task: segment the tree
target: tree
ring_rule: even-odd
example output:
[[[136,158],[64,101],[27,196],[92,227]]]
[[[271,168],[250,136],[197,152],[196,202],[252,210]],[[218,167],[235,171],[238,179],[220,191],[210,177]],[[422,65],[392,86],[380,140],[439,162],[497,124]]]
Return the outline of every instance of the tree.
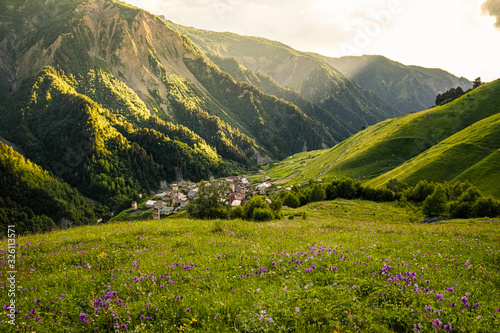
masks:
[[[325,189],[324,189],[322,185],[318,184],[314,184],[316,185],[313,185],[309,198],[309,202],[316,202],[324,200],[326,197]]]
[[[483,85],[483,83],[481,79],[481,77],[477,77],[473,82],[472,90],[473,89],[477,88],[482,85]]]
[[[288,193],[284,195],[283,205],[287,206],[291,208],[297,208],[300,206],[300,202],[299,198],[295,193],[291,192]]]
[[[424,201],[423,206],[423,210],[424,214],[428,217],[433,217],[446,215],[448,208],[447,202],[448,200],[445,189],[442,184],[437,185],[432,194],[427,197]]]
[[[252,220],[253,216],[254,210],[258,208],[266,208],[270,210],[270,206],[269,205],[264,199],[264,197],[260,196],[253,196],[244,206],[247,220]]]
[[[208,219],[227,218],[229,210],[229,202],[223,198],[225,191],[225,186],[214,181],[210,183],[202,183],[195,197],[187,207],[188,214],[193,218],[202,219]]]

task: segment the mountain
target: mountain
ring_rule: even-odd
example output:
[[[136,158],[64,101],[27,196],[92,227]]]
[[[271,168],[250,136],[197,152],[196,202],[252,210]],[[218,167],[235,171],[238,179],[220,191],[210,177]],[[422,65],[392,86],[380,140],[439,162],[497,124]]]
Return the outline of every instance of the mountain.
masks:
[[[183,26],[167,21],[169,26],[188,37],[195,44],[206,52],[209,58],[234,77],[243,82],[254,84],[267,93],[274,94],[280,98],[299,103],[297,94],[314,105],[315,109],[311,114],[320,114],[319,118],[323,120],[333,119],[341,124],[352,133],[359,131],[363,126],[370,125],[388,118],[403,115],[398,110],[390,106],[375,94],[362,88],[352,80],[343,75],[338,69],[317,57],[294,49],[282,43],[257,37],[243,36],[227,32],[222,33],[197,29]]]
[[[500,180],[500,162],[498,152],[500,148],[500,80],[479,87],[450,103],[376,124],[354,135],[331,149],[295,155],[275,165],[266,173],[272,177],[291,175],[296,183],[314,178],[331,179],[337,177],[351,177],[364,182],[369,186],[379,187],[385,185],[391,178],[414,185],[421,179],[441,182],[460,180],[468,180],[486,194],[500,197],[500,192],[497,185]]]
[[[88,197],[111,206],[143,192],[157,188],[161,181],[200,180],[279,159],[297,152],[330,147],[350,134],[337,118],[331,118],[315,105],[292,94],[297,104],[266,93],[250,83],[240,82],[224,72],[186,37],[171,29],[164,20],[142,10],[114,0],[41,0],[23,1],[5,0],[0,5],[0,136],[15,144],[34,162],[76,188]],[[330,118],[328,126],[321,122]]]
[[[339,58],[332,58],[314,54],[318,58],[335,67],[357,83],[363,88],[373,92],[393,107],[405,113],[424,110],[434,105],[436,96],[452,88],[461,87],[466,90],[472,87],[472,83],[463,77],[459,78],[441,69],[434,69],[415,66],[407,66],[382,56],[369,55],[359,56],[347,56]]]

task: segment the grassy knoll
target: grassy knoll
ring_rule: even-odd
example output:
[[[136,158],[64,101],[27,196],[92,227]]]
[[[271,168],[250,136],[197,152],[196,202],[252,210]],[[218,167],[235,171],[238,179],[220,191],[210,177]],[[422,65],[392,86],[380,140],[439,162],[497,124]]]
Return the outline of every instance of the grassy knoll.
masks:
[[[24,330],[40,332],[230,332],[411,332],[417,326],[421,332],[433,332],[436,326],[444,331],[491,332],[500,330],[500,322],[497,317],[500,298],[498,264],[500,249],[497,236],[500,228],[499,219],[464,220],[428,225],[410,223],[417,218],[413,212],[392,204],[339,200],[312,204],[296,210],[285,210],[286,219],[264,223],[237,221],[195,221],[183,218],[140,222],[120,222],[99,226],[89,226],[39,235],[17,237],[17,325]],[[5,311],[1,316],[0,331],[12,330]],[[2,284],[1,301],[4,306],[8,305],[7,286]],[[0,275],[6,281],[6,251],[2,253],[5,265]]]
[[[500,167],[498,151],[500,147],[500,113],[480,121],[455,134],[414,158],[387,173],[368,182],[367,185],[376,187],[385,185],[389,179],[397,178],[413,185],[422,179],[442,182],[468,179],[486,193],[500,198],[500,190],[497,185],[500,181]]]

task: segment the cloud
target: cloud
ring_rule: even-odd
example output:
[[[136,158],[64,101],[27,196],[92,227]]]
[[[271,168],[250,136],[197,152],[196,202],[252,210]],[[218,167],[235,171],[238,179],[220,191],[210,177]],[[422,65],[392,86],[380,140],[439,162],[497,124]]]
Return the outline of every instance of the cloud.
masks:
[[[496,18],[496,20],[495,27],[500,30],[500,0],[486,0],[482,5],[481,9],[483,13],[491,16]]]

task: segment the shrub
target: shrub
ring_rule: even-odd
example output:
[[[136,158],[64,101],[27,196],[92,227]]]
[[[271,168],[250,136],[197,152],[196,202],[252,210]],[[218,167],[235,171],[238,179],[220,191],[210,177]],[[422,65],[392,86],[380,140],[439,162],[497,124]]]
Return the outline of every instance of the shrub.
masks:
[[[248,220],[252,220],[254,211],[257,208],[267,208],[270,210],[269,204],[266,202],[262,196],[256,196],[254,197],[253,197],[246,203],[244,207],[245,211],[245,215]]]
[[[476,217],[495,217],[500,216],[500,202],[496,201],[491,197],[481,197],[473,204],[472,209],[473,215]]]
[[[298,196],[294,193],[288,193],[284,196],[283,205],[287,206],[291,208],[298,208],[300,205],[300,200]]]
[[[418,203],[424,202],[426,198],[434,192],[436,186],[435,183],[429,182],[425,180],[422,180],[418,182],[416,186],[412,189],[407,190],[406,195],[409,200]]]
[[[356,183],[353,179],[349,178],[345,178],[345,179],[340,180],[336,187],[337,189],[337,193],[338,197],[345,199],[351,199],[356,198],[358,190],[360,187],[359,183]]]
[[[232,219],[244,219],[245,217],[245,211],[243,207],[241,206],[237,206],[233,208],[232,208],[229,213],[229,218]]]
[[[309,195],[309,202],[316,202],[324,200],[326,197],[325,190],[322,185],[318,184],[314,184],[312,187],[312,188]]]
[[[432,194],[426,198],[423,204],[423,210],[424,214],[428,217],[444,216],[447,215],[448,209],[447,200],[448,200],[445,189],[443,185],[438,184]]]
[[[252,220],[260,222],[272,220],[274,217],[274,215],[271,209],[269,208],[262,208],[258,207],[253,210]]]

